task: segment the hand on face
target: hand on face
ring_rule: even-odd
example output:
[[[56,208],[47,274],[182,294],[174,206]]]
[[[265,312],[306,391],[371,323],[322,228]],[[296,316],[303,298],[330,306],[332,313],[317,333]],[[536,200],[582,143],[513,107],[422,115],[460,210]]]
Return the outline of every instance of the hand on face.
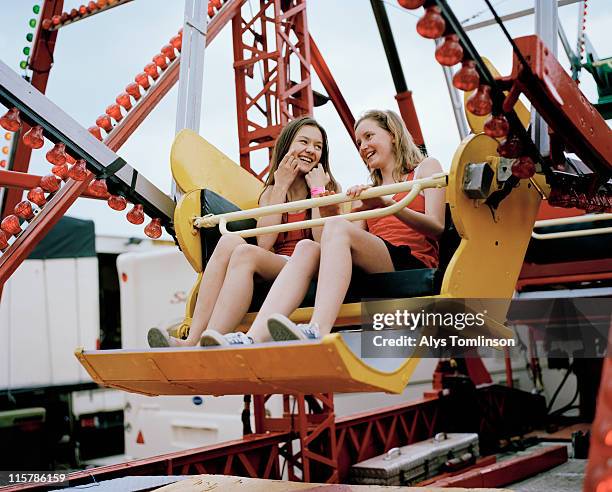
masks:
[[[305,177],[307,185],[311,189],[318,187],[325,188],[330,181],[330,176],[326,173],[321,164],[319,164],[307,173]]]
[[[274,182],[279,185],[288,189],[291,185],[299,172],[298,161],[295,150],[286,154],[281,161],[277,169],[274,173]]]

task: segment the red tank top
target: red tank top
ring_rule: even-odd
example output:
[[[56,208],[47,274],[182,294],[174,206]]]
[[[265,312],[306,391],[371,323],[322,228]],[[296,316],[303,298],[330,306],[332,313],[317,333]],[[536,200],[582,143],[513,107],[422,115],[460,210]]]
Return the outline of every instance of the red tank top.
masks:
[[[409,246],[414,257],[421,261],[430,268],[437,268],[439,261],[439,250],[437,241],[413,229],[394,215],[390,215],[385,217],[366,220],[368,231],[396,246]],[[407,207],[420,213],[425,213],[425,198],[420,192],[416,197]],[[404,198],[409,192],[402,192],[393,196],[393,200],[397,202]],[[414,170],[407,176],[406,181],[413,180]]]
[[[277,254],[282,255],[291,256],[297,244],[300,240],[312,238],[311,231],[310,229],[301,229],[297,230],[279,233],[272,250]],[[307,211],[303,211],[303,212],[283,214],[281,223],[293,223],[303,221],[307,219]]]

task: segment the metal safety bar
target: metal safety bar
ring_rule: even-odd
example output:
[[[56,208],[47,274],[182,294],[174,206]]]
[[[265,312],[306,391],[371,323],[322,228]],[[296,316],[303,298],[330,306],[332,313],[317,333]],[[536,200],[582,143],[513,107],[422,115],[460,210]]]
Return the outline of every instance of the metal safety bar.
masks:
[[[266,206],[247,210],[193,218],[193,224],[194,228],[209,228],[218,225],[220,230],[223,234],[233,234],[244,238],[267,234],[284,232],[321,226],[332,217],[327,217],[303,221],[235,231],[227,231],[227,223],[240,220],[250,219],[320,207],[347,202],[390,195],[403,192],[410,192],[403,199],[392,205],[382,208],[343,214],[342,218],[350,221],[363,220],[382,217],[393,214],[404,208],[423,190],[429,188],[442,188],[447,186],[448,175],[444,173],[439,173],[426,178],[370,188],[362,192],[358,198],[353,198],[344,193]]]
[[[559,218],[536,221],[533,228],[563,225],[568,225],[605,220],[612,220],[612,213],[604,213],[600,214],[588,214],[577,216]],[[582,230],[570,231],[564,231],[548,233],[538,233],[532,232],[532,238],[540,240],[559,239],[565,238],[580,237],[612,233],[612,227],[603,227],[601,228],[594,228]]]

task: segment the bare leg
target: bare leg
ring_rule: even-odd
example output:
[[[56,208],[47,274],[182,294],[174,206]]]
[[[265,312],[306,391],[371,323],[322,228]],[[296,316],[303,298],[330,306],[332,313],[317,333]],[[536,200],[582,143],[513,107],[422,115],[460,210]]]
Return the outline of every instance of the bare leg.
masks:
[[[270,315],[278,313],[288,316],[299,306],[306,294],[309,285],[318,268],[320,255],[320,245],[312,240],[305,239],[298,243],[292,256],[280,273],[271,288],[252,325],[248,333],[255,342],[263,342],[271,339],[266,323]]]
[[[232,254],[223,284],[208,324],[209,328],[224,334],[232,332],[240,322],[247,312],[251,302],[253,293],[254,275],[257,274],[266,280],[275,279],[287,263],[286,259],[262,248],[246,244],[237,247]]]
[[[170,339],[171,346],[184,345],[194,346],[199,342],[201,335],[209,321],[214,307],[222,287],[229,263],[233,252],[238,246],[246,245],[246,241],[240,237],[231,235],[223,235],[220,239],[205,269],[200,286],[197,299],[187,340]]]
[[[325,223],[321,240],[321,256],[318,285],[313,316],[311,321],[319,325],[321,336],[328,334],[332,328],[347,291],[351,278],[353,264],[370,273],[386,272],[395,271],[388,251],[382,239],[362,229],[358,226],[344,219],[338,217]]]

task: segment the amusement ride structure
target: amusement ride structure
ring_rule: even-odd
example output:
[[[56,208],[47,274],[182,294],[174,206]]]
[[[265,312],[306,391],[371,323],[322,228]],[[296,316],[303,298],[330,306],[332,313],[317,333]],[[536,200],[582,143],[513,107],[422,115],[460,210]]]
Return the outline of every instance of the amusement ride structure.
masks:
[[[7,168],[0,170],[0,185],[3,189],[0,231],[0,288],[78,197],[106,200],[111,208],[121,211],[131,206],[126,219],[137,225],[151,217],[144,233],[157,239],[166,228],[199,276],[188,301],[185,320],[176,334],[183,337],[189,327],[203,269],[221,232],[249,237],[271,231],[253,228],[253,218],[280,212],[278,206],[257,208],[257,200],[267,168],[255,169],[253,153],[269,153],[283,125],[296,117],[313,114],[314,107],[331,100],[351,137],[355,120],[307,25],[306,0],[259,0],[256,11],[244,9],[245,0],[216,0],[187,2],[185,25],[86,130],[44,96],[59,29],[133,0],[98,0],[63,13],[63,0],[45,0],[27,66],[33,73],[28,82],[0,61],[0,102],[7,108],[0,125],[15,136]],[[513,71],[504,77],[480,54],[445,0],[398,0],[402,8],[421,10],[417,34],[437,41],[436,60],[448,70],[449,91],[464,90],[467,121],[471,131],[458,147],[449,172],[426,179],[367,190],[368,197],[410,191],[398,207],[405,207],[423,188],[445,187],[453,226],[444,245],[449,261],[438,270],[405,271],[366,276],[352,285],[335,327],[359,326],[362,313],[360,299],[371,297],[401,299],[512,298],[513,292],[559,285],[571,288],[580,282],[610,282],[612,271],[608,249],[612,206],[612,137],[604,117],[610,117],[612,74],[609,60],[599,60],[583,36],[575,54],[562,36],[572,64],[574,78],[563,69],[549,45],[556,42],[556,31],[512,39],[489,1],[487,5],[513,47]],[[334,414],[333,392],[402,391],[419,361],[412,356],[397,370],[385,373],[368,366],[350,351],[336,332],[320,341],[233,348],[76,351],[76,356],[96,383],[147,395],[253,395],[254,428],[243,440],[71,474],[71,485],[132,474],[138,475],[215,473],[281,479],[286,468],[288,479],[328,483],[346,482],[351,465],[396,447],[431,437],[439,431],[478,431],[484,456],[494,452],[499,441],[523,434],[545,420],[546,406],[543,397],[513,388],[510,364],[506,386],[494,384],[479,358],[469,358],[460,370],[439,364],[432,391],[421,400],[339,419]],[[239,147],[239,167],[197,134],[204,48],[230,22],[233,44]],[[180,78],[177,134],[170,156],[176,196],[165,195],[116,153],[147,115]],[[583,416],[594,420],[585,490],[608,490],[612,485],[612,471],[605,463],[611,458],[612,368],[609,357],[604,362],[596,414]],[[399,111],[417,144],[426,147],[403,74],[383,2],[370,0],[393,77]],[[568,458],[556,448],[528,460],[490,466],[454,484],[493,486],[548,468]],[[586,236],[600,245],[580,251],[580,257],[555,255],[551,261],[528,260],[557,240],[579,241]],[[45,157],[53,167],[47,176],[28,174],[30,154],[43,146],[46,138],[55,144]],[[583,65],[598,83],[600,101],[594,106],[582,94],[576,81]],[[284,204],[283,213],[348,200],[345,194]],[[267,417],[264,404],[272,394],[283,394],[284,417]],[[506,335],[503,310],[492,317],[488,326],[497,334]],[[538,0],[535,15],[556,14],[556,2]],[[291,317],[296,321],[308,320],[313,309],[310,298]],[[314,93],[311,82],[313,68],[328,95]],[[258,307],[257,298],[243,324],[247,328]],[[522,94],[532,103],[533,117],[518,99]],[[277,226],[276,232],[305,227],[300,223]],[[227,223],[241,220],[241,230],[228,231]],[[282,359],[295,361],[292,370],[282,369]],[[323,224],[324,218],[307,222],[309,227]],[[362,212],[349,216],[353,221],[367,217]],[[596,398],[597,385],[584,399]]]

